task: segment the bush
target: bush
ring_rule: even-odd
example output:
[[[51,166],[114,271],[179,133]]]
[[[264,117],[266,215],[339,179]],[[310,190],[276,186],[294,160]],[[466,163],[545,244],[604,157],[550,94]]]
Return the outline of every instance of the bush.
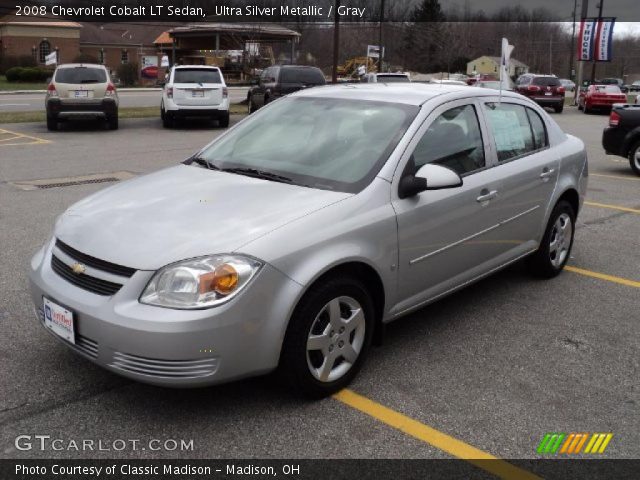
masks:
[[[0,74],[6,73],[10,69],[14,67],[36,67],[37,63],[33,57],[29,55],[24,55],[20,56],[0,56]]]
[[[38,67],[12,67],[6,71],[6,78],[8,82],[45,82],[52,74],[51,70]]]
[[[138,80],[138,65],[135,63],[127,63],[119,66],[117,70],[117,75],[120,80],[122,86],[133,86]]]

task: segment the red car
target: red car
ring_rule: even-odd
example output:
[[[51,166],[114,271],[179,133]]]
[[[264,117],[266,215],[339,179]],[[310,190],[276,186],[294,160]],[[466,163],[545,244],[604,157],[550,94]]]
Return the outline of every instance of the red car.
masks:
[[[480,74],[473,77],[468,78],[466,82],[469,85],[473,85],[477,83],[475,82],[486,81],[496,81],[500,80],[495,76],[490,74]]]
[[[562,85],[559,79],[554,76],[542,75],[520,77],[515,89],[516,92],[528,97],[543,107],[553,107],[556,113],[560,113],[563,111],[565,96],[565,89]]]
[[[615,103],[627,103],[627,96],[622,92],[618,86],[614,85],[590,85],[585,89],[581,89],[578,98],[578,108],[586,113],[588,113],[595,109],[605,109],[610,110]]]
[[[143,77],[152,79],[156,79],[158,75],[158,67],[156,66],[148,66],[143,68],[141,72]]]

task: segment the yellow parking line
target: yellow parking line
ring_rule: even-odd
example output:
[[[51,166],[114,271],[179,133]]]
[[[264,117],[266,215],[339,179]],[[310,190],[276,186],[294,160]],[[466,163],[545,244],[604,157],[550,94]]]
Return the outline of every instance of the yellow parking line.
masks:
[[[636,209],[632,208],[609,204],[605,204],[585,201],[585,205],[596,207],[616,210],[640,214],[640,209]]]
[[[638,288],[640,288],[640,282],[624,278],[601,273],[567,265],[564,269],[578,274],[579,274],[623,285]]]
[[[618,179],[628,180],[639,181],[640,177],[636,178],[637,177],[628,176],[614,175],[600,174],[590,173],[589,176],[600,177]]]
[[[41,138],[25,134],[4,129],[0,129],[0,134],[8,134],[13,135],[17,137],[22,138],[33,140],[34,141],[27,144],[42,144],[51,143],[51,141]],[[10,145],[8,144],[2,144],[5,145]]]
[[[373,401],[350,390],[345,389],[332,396],[337,400],[379,421],[406,434],[431,445],[453,456],[464,460],[503,479],[526,480],[540,480],[540,477],[474,447],[464,442]]]

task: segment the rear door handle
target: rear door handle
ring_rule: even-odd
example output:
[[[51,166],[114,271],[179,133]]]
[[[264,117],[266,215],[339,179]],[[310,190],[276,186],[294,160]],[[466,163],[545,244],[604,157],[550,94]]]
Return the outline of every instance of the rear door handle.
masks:
[[[546,167],[545,167],[540,175],[540,178],[544,180],[548,179],[550,177],[555,173],[555,169],[550,169]]]
[[[487,189],[483,189],[480,196],[478,196],[476,200],[481,203],[484,202],[488,201],[496,197],[499,191],[495,190],[489,191]]]

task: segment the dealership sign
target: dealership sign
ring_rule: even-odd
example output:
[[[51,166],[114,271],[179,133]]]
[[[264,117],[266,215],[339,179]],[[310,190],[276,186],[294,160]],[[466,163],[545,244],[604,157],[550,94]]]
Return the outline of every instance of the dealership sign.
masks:
[[[615,18],[602,18],[598,23],[595,45],[594,58],[597,61],[607,62],[612,60],[612,47],[613,27],[615,22]]]
[[[584,18],[581,23],[578,40],[578,61],[611,61],[612,57],[612,47],[613,27],[615,22],[615,18]]]

